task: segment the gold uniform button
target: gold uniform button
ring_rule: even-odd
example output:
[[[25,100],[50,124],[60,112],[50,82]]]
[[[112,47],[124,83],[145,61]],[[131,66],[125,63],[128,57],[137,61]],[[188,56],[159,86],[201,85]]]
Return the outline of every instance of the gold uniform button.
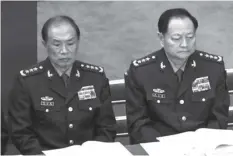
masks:
[[[205,102],[207,100],[204,98],[202,98],[202,101]]]
[[[182,117],[182,121],[186,121],[187,118],[184,116]]]
[[[69,112],[72,112],[74,110],[72,109],[74,108],[70,107],[68,108]]]
[[[89,110],[92,111],[92,107],[89,107]]]
[[[157,103],[160,103],[160,100],[157,100]]]
[[[45,112],[49,112],[49,109],[46,109]]]
[[[74,144],[74,141],[72,140],[69,141],[70,144]]]
[[[180,104],[184,104],[184,100],[180,100],[179,102]]]
[[[69,124],[69,128],[73,128],[73,124]]]

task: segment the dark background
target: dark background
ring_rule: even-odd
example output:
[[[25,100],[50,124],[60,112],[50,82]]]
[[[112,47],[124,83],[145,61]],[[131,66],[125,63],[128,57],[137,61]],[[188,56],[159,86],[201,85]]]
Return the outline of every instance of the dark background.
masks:
[[[1,103],[3,111],[6,112],[7,108],[8,95],[9,91],[12,86],[13,80],[16,74],[21,70],[37,62],[37,17],[36,2],[1,2]]]

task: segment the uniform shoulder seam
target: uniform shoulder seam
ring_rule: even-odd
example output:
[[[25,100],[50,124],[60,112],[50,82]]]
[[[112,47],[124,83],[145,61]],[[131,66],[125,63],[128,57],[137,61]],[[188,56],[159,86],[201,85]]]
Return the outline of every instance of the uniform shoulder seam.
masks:
[[[215,55],[216,54],[211,54],[206,52],[198,51],[198,55],[199,57],[205,59],[203,60],[212,61],[218,63],[223,63],[223,56]]]
[[[95,65],[87,63],[81,62],[80,65],[81,69],[87,71],[96,73],[103,74],[104,72],[104,68],[100,66]]]
[[[35,64],[37,65],[34,65],[28,68],[21,70],[20,69],[20,74],[22,77],[26,77],[38,74],[44,71],[43,69],[44,69],[43,65],[39,64]]]
[[[147,55],[141,58],[133,60],[132,63],[133,66],[135,67],[139,67],[150,64],[151,63],[156,62],[156,57],[155,53],[153,53],[148,55]]]

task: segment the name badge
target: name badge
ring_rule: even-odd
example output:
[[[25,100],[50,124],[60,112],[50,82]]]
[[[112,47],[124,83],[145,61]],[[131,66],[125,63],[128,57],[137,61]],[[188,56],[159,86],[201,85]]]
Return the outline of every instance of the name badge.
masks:
[[[54,106],[54,104],[53,97],[45,96],[46,97],[41,97],[41,105],[44,106]]]
[[[210,83],[208,77],[209,76],[207,76],[203,77],[197,78],[193,81],[192,85],[192,89],[193,93],[198,92],[206,91],[211,89]]]
[[[91,86],[85,86],[80,89],[81,90],[77,92],[78,94],[78,96],[79,100],[83,100],[94,99],[96,98],[96,93],[93,85],[89,85]]]
[[[159,88],[155,89],[153,89],[152,97],[161,98],[165,98],[166,97],[165,94],[165,90],[163,90]]]

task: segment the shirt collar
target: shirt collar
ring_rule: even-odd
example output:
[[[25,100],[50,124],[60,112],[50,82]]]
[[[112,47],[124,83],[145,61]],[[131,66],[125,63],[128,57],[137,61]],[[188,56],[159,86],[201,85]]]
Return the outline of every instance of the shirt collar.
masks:
[[[165,53],[170,63],[172,68],[175,73],[180,69],[183,71],[184,71],[187,61],[187,60],[182,64],[183,65],[179,67],[175,66],[175,65],[171,59],[170,59],[166,53]]]
[[[51,62],[52,65],[58,74],[59,76],[63,76],[61,75],[64,73],[70,77],[72,68],[74,66],[69,67],[65,72],[62,72],[59,68],[58,68]]]

